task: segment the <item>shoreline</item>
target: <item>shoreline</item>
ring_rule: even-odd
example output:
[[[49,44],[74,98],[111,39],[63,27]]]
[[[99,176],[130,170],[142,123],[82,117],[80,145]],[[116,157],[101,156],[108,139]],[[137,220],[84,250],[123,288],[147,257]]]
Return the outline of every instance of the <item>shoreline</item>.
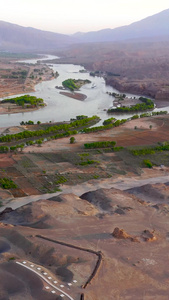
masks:
[[[31,108],[23,108],[20,106],[15,105],[17,104],[12,104],[8,103],[6,104],[2,103],[4,104],[0,104],[0,115],[11,114],[23,113],[32,112],[40,109],[45,107],[46,106],[48,105],[45,103],[44,102],[44,106],[35,107]]]

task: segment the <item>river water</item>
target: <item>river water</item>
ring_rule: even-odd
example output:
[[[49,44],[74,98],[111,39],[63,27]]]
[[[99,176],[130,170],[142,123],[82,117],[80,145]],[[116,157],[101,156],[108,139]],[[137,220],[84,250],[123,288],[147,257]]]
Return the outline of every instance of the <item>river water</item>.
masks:
[[[6,114],[0,116],[0,127],[4,127],[15,126],[19,125],[21,121],[26,121],[31,120],[35,122],[39,121],[44,122],[50,122],[68,121],[72,118],[74,118],[78,115],[88,115],[86,116],[98,115],[101,119],[99,126],[104,120],[110,117],[105,110],[106,110],[113,105],[113,97],[105,93],[108,92],[119,92],[110,86],[106,86],[105,81],[102,77],[93,77],[88,74],[90,73],[80,73],[79,71],[85,68],[79,65],[67,64],[49,64],[53,71],[59,73],[59,76],[57,78],[50,81],[45,81],[41,82],[35,86],[35,92],[28,93],[37,97],[43,98],[47,106],[38,110],[31,112],[20,113],[14,114]],[[78,79],[89,79],[92,83],[82,86],[79,92],[84,94],[88,97],[83,101],[79,101],[60,94],[60,90],[56,89],[55,86],[61,86],[63,81],[69,78]],[[133,115],[127,114],[119,114],[114,116],[118,119],[127,118]],[[37,62],[37,59],[33,60],[26,60],[23,62],[34,64]],[[58,57],[49,55],[43,60],[56,58]],[[135,95],[127,94],[127,96],[138,97]],[[169,111],[169,107],[162,109]],[[10,97],[21,96],[19,95],[14,95]]]

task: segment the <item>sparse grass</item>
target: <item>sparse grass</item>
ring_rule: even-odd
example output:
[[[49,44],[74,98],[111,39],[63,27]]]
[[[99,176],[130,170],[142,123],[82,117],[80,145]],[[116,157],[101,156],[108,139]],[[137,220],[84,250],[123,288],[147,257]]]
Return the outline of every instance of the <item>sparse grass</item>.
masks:
[[[83,161],[79,163],[79,165],[84,166],[94,164],[98,164],[101,162],[94,160],[86,160],[88,161]]]
[[[17,259],[15,257],[11,257],[7,260],[10,261]]]
[[[56,175],[57,179],[55,182],[55,184],[59,185],[67,182],[67,179],[62,175]]]

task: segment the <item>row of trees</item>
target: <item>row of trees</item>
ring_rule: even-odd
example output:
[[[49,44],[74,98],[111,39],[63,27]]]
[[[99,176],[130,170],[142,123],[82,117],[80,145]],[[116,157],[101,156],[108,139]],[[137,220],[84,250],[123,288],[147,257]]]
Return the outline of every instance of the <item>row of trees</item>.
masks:
[[[36,137],[40,137],[44,136],[51,135],[51,133],[55,133],[57,135],[54,135],[60,137],[60,134],[66,134],[78,128],[87,127],[85,126],[90,126],[96,123],[100,120],[98,116],[93,116],[93,117],[77,120],[74,121],[68,124],[63,124],[51,126],[43,130],[42,129],[33,131],[26,130],[22,132],[14,134],[8,134],[4,136],[0,137],[0,142],[9,142],[16,141],[24,139]]]
[[[159,115],[163,115],[169,113],[166,111],[157,111],[159,112],[146,113],[140,114],[140,116],[137,114],[132,116],[131,119],[131,120],[139,118],[149,117]]]
[[[30,120],[28,121],[24,121],[26,122],[22,121],[21,120],[20,125],[34,125],[35,124],[34,121]],[[39,121],[37,121],[38,126],[40,124],[42,123]]]
[[[88,133],[101,131],[113,128],[113,127],[117,127],[124,123],[128,121],[128,119],[124,119],[120,120],[117,120],[113,123],[106,125],[94,127],[88,128],[86,128],[80,131],[83,133]]]
[[[146,148],[138,149],[130,150],[133,155],[136,156],[146,155],[151,154],[155,154],[156,151],[169,151],[169,142],[165,142],[163,143],[158,145],[150,148]]]
[[[115,141],[97,141],[99,142],[88,143],[84,144],[84,147],[87,149],[104,148],[113,147],[117,144],[116,143]]]

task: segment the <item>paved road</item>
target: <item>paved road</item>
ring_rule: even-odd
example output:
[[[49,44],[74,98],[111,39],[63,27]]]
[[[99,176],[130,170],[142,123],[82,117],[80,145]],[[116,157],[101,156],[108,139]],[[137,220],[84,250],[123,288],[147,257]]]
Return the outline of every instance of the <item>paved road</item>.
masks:
[[[17,264],[21,265],[21,266],[26,268],[35,273],[40,277],[46,282],[54,289],[58,291],[62,294],[64,295],[71,300],[75,300],[73,298],[64,291],[59,288],[53,284],[45,277],[34,269],[33,269],[30,267],[20,262],[16,261]]]
[[[72,186],[67,186],[67,185],[60,187],[62,188],[62,192],[58,192],[51,194],[47,194],[31,196],[16,198],[8,203],[4,206],[0,207],[0,211],[3,211],[6,207],[10,207],[13,209],[15,209],[32,202],[44,199],[47,199],[52,197],[64,193],[62,194],[72,193],[78,196],[81,196],[82,194],[87,192],[96,190],[100,188],[116,188],[122,190],[130,189],[131,188],[138,187],[143,185],[148,184],[162,183],[169,182],[169,175],[165,175],[163,176],[155,177],[144,179],[138,179],[130,177],[128,177],[118,180],[120,179],[116,179],[108,178],[110,179],[91,180],[78,185]]]

